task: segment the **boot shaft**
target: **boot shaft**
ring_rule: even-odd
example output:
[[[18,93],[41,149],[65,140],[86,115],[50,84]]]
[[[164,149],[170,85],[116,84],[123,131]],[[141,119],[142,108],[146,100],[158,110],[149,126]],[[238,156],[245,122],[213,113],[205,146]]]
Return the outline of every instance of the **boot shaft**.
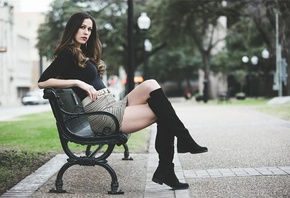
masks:
[[[177,115],[171,103],[161,88],[151,92],[150,95],[151,96],[147,101],[147,102],[149,106],[157,117],[157,123],[165,127],[170,130],[174,131],[176,129],[181,129],[185,128],[182,122]]]
[[[157,123],[159,128],[157,137],[162,134],[171,133],[173,140],[167,141],[168,142],[174,142],[174,135],[177,137],[177,144],[178,152],[182,153],[187,152],[196,153],[207,152],[207,148],[199,146],[193,139],[188,131],[185,127],[182,122],[178,117],[175,111],[170,102],[164,93],[161,88],[150,93],[150,97],[147,101],[149,106],[157,117]],[[158,145],[162,145],[162,139],[166,139],[170,138],[166,135],[158,139],[156,136],[156,141],[161,143],[156,144],[156,148],[157,152],[163,152],[162,148],[166,148],[163,146],[158,149]],[[172,150],[171,146],[169,150]],[[174,151],[174,146],[173,149]]]
[[[157,132],[155,142],[155,148],[157,152],[159,155],[159,163],[162,164],[171,164],[173,160],[174,156],[174,137],[171,132],[167,130],[159,125],[157,125]]]

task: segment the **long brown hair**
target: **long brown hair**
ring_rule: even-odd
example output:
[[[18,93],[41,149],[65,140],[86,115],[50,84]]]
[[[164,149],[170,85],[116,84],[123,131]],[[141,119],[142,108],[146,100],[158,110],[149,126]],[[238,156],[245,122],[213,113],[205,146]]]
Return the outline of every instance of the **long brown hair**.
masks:
[[[54,52],[54,56],[56,56],[63,50],[67,48],[71,50],[79,66],[84,68],[86,63],[89,59],[94,62],[97,66],[100,75],[102,75],[105,71],[106,67],[103,61],[101,61],[102,49],[101,42],[100,42],[95,21],[89,14],[85,13],[76,13],[71,16],[66,25],[63,33],[62,36],[60,43]],[[83,22],[86,19],[91,19],[93,24],[91,34],[86,44],[82,45],[81,44],[81,49],[77,48],[74,44],[75,35],[81,26]]]

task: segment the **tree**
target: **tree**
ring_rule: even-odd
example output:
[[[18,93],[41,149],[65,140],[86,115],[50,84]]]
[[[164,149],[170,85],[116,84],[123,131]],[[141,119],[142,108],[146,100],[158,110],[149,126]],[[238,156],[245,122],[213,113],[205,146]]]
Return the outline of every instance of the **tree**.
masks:
[[[37,47],[41,56],[47,56],[48,58],[52,58],[51,56],[58,43],[67,21],[71,15],[77,12],[88,12],[96,21],[101,41],[103,44],[103,58],[109,67],[108,68],[108,73],[117,73],[119,65],[125,64],[124,54],[126,49],[127,42],[126,40],[127,36],[125,25],[126,27],[126,5],[125,1],[117,1],[111,0],[107,1],[101,0],[56,0],[52,2],[50,11],[47,14],[45,23],[41,24],[38,30],[38,40]]]
[[[127,31],[127,0],[56,0],[52,2],[50,11],[46,15],[46,19],[45,23],[41,24],[38,30],[38,40],[37,47],[39,50],[40,56],[45,56],[50,58],[59,41],[61,34],[68,19],[73,13],[80,12],[87,12],[95,19],[98,27],[98,31],[103,47],[103,58],[107,65],[108,66],[107,71],[108,74],[118,74],[118,68],[122,65],[127,70],[128,56]],[[136,69],[143,61],[142,50],[143,48],[141,44],[142,36],[138,28],[136,23],[134,28],[135,32],[135,43],[137,43],[135,51]],[[135,1],[136,5],[134,15],[135,20],[139,16],[140,12],[139,8],[143,6],[143,3]],[[152,55],[163,46],[155,46],[151,53]]]
[[[238,91],[243,92],[243,88],[246,82],[246,78],[247,74],[245,70],[236,70],[234,74],[236,78],[236,79],[240,85],[240,90]]]
[[[259,56],[264,48],[267,48],[270,53],[270,59],[268,60],[270,68],[266,69],[273,71],[276,69],[275,63],[276,55],[276,15],[277,12],[279,16],[279,44],[280,42],[283,50],[283,58],[284,56],[289,64],[290,58],[289,47],[290,41],[289,36],[289,30],[290,14],[289,10],[290,2],[282,0],[268,1],[259,0],[253,1],[247,1],[249,0],[241,2],[234,2],[228,3],[228,6],[232,8],[239,6],[235,15],[230,15],[233,17],[228,17],[229,21],[228,28],[235,34],[227,40],[228,47],[230,52],[236,51],[244,52],[245,55],[251,56],[255,55]],[[267,87],[272,90],[272,83],[270,86],[266,77],[265,82]],[[237,55],[236,58],[242,57],[243,54]],[[288,86],[288,93],[290,93],[290,86]],[[237,58],[234,62],[238,62]],[[288,68],[288,74],[290,71],[288,66]],[[288,85],[290,81],[288,77]]]
[[[281,0],[269,1],[265,1],[261,0],[253,1],[248,0],[244,1],[227,1],[227,5],[223,6],[222,1],[200,1],[196,0],[188,1],[169,0],[165,1],[158,1],[150,0],[148,4],[149,13],[152,17],[152,24],[157,24],[149,31],[154,31],[153,37],[169,45],[175,45],[175,50],[179,50],[184,46],[190,45],[194,52],[199,51],[203,61],[203,67],[207,78],[209,71],[228,73],[236,69],[245,69],[241,63],[241,57],[245,55],[251,56],[256,55],[260,55],[263,49],[267,48],[272,56],[271,62],[275,64],[273,60],[276,48],[275,43],[275,12],[279,12],[280,40],[282,47],[284,56],[289,60],[289,31],[288,25],[290,20],[289,7],[290,2]],[[213,56],[212,50],[220,40],[213,40],[215,28],[219,26],[218,19],[221,16],[227,16],[226,43],[226,47],[221,51]],[[198,55],[193,52],[192,56]],[[290,69],[288,68],[288,74]]]
[[[196,48],[199,52],[202,60],[203,68],[205,75],[205,88],[207,88],[209,83],[210,61],[212,55],[212,51],[220,41],[225,38],[216,38],[215,35],[217,29],[221,28],[219,17],[223,15],[224,8],[221,3],[221,1],[203,1],[195,0],[187,1],[169,0],[153,1],[154,0],[148,2],[156,7],[152,14],[154,17],[153,22],[160,26],[156,32],[160,37],[165,38],[167,42],[170,41],[170,43],[177,44],[179,47],[191,45],[192,51],[192,58]],[[208,95],[209,91],[205,89],[205,94]],[[207,97],[205,97],[205,98],[207,102]]]
[[[226,74],[236,70],[245,69],[241,63],[241,57],[245,55],[251,56],[260,54],[263,48],[267,47],[275,59],[275,44],[275,9],[280,15],[280,40],[283,47],[283,53],[289,63],[289,27],[289,2],[281,0],[269,1],[258,0],[254,1],[227,1],[226,7],[224,1],[176,0],[135,0],[134,5],[134,18],[136,22],[142,11],[146,11],[151,20],[151,25],[147,35],[154,47],[150,54],[150,74],[161,81],[168,79],[173,79],[180,82],[183,78],[191,78],[196,75],[197,68],[204,68],[206,82],[209,82],[209,72],[222,72]],[[127,4],[127,0],[55,0],[45,22],[39,29],[39,39],[38,46],[41,55],[49,56],[55,47],[65,23],[70,15],[77,11],[84,11],[90,13],[97,21],[99,32],[103,45],[103,57],[108,66],[108,73],[116,74],[118,66],[123,65],[126,69],[128,48],[127,43]],[[143,40],[142,35],[136,24],[134,29],[136,70],[143,62]],[[221,16],[227,16],[227,28],[225,37],[214,37],[217,30],[222,27],[219,20]],[[218,53],[213,49],[222,41],[226,44]],[[204,92],[208,94],[208,89]]]
[[[253,12],[247,14],[252,19],[255,24],[256,28],[267,47],[270,52],[271,58],[275,58],[276,45],[275,41],[276,33],[276,25],[280,26],[279,27],[278,38],[279,36],[279,44],[281,44],[282,52],[282,56],[285,57],[289,66],[290,60],[290,53],[289,49],[290,45],[290,40],[289,36],[290,32],[289,24],[290,20],[290,2],[284,0],[266,1],[258,0],[260,1],[249,2],[248,5],[254,7]],[[290,89],[289,82],[290,84],[290,79],[288,76],[288,84],[287,82],[288,87],[284,87],[284,94],[289,95]],[[276,22],[276,13],[278,17],[278,25]],[[290,72],[290,70],[288,66],[288,75]],[[246,10],[243,12],[247,13]]]

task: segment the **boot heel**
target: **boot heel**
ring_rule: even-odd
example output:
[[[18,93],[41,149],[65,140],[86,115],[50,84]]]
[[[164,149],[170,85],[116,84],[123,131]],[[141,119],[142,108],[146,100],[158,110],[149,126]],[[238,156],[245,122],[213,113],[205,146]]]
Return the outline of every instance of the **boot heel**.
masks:
[[[154,178],[152,178],[152,181],[161,185],[163,185],[163,182],[161,180]]]

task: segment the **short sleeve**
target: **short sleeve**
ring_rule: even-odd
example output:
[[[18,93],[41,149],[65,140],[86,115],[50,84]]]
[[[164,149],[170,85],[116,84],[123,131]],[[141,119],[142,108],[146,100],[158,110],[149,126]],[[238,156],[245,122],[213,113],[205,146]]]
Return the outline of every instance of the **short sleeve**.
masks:
[[[69,67],[70,67],[75,64],[74,63],[73,55],[71,51],[67,49],[66,49],[61,52],[58,55],[55,59],[49,66],[42,74],[39,79],[38,82],[42,82],[47,80],[51,78],[57,78],[62,76],[66,73],[65,72],[69,71]]]

